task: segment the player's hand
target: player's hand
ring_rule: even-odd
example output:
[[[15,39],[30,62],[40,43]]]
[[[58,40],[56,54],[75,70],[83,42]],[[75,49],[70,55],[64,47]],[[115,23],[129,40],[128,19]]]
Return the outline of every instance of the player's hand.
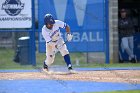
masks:
[[[67,40],[70,41],[72,40],[73,36],[72,34],[68,33],[67,36]]]

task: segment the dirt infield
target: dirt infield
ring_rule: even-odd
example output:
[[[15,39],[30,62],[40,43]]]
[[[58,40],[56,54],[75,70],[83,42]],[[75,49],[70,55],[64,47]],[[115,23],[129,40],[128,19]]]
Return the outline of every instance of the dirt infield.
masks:
[[[140,70],[113,70],[109,71],[80,71],[76,74],[49,74],[42,72],[20,72],[8,73],[10,72],[6,73],[0,73],[0,80],[10,80],[27,79],[43,79],[60,80],[70,80],[87,81],[91,81],[108,82],[123,82],[133,84],[139,84],[140,82]]]

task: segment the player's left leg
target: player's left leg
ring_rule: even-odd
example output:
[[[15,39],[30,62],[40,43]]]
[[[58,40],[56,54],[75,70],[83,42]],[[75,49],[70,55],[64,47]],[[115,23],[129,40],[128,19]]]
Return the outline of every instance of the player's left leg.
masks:
[[[61,53],[61,54],[64,58],[64,60],[67,65],[68,69],[70,73],[78,73],[74,70],[73,69],[70,57],[69,53],[67,49],[66,44],[63,49],[62,49],[60,53]]]
[[[78,73],[74,70],[73,70],[70,58],[69,54],[65,54],[67,55],[64,55],[64,59],[67,65],[68,69],[70,73]]]
[[[65,43],[60,50],[59,48],[59,50],[61,54],[64,58],[65,63],[67,64],[68,70],[72,70],[72,65],[70,57],[69,52]],[[58,43],[61,45],[65,42],[62,40]]]
[[[72,66],[69,54],[65,54],[67,55],[64,55],[64,61],[66,62],[68,69],[68,70],[72,70]]]

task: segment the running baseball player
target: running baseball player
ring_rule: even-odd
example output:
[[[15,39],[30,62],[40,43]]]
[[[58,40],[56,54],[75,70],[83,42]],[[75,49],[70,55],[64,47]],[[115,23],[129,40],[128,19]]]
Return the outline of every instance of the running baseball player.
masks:
[[[49,71],[48,67],[54,62],[54,60],[55,56],[54,51],[56,51],[56,49],[58,49],[63,57],[64,57],[64,60],[66,63],[69,71],[72,72],[73,70],[69,54],[69,52],[65,43],[64,42],[63,38],[61,36],[60,28],[62,28],[66,30],[67,34],[67,41],[71,41],[73,36],[72,35],[70,32],[70,28],[69,25],[62,21],[58,20],[54,20],[53,16],[50,14],[46,14],[44,18],[44,26],[42,28],[42,33],[44,40],[45,38],[46,44],[46,57],[43,68],[44,68],[45,71]],[[61,48],[57,47],[59,46],[63,46]]]

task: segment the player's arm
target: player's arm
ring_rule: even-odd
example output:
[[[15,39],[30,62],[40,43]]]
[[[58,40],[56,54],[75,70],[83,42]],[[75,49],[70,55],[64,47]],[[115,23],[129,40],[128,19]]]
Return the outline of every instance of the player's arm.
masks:
[[[67,34],[67,41],[71,41],[73,36],[70,32],[70,26],[64,22],[59,20],[56,21],[59,26],[60,27],[66,30]]]
[[[45,40],[47,44],[47,45],[51,46],[55,46],[55,43],[51,41],[53,40],[51,39],[49,33],[43,29],[42,30],[42,35]]]
[[[73,36],[70,32],[70,28],[68,24],[66,24],[66,29],[65,27],[67,34],[67,40],[70,41],[72,40]]]
[[[68,24],[66,24],[66,28],[65,28],[67,33],[70,33],[70,28]]]

